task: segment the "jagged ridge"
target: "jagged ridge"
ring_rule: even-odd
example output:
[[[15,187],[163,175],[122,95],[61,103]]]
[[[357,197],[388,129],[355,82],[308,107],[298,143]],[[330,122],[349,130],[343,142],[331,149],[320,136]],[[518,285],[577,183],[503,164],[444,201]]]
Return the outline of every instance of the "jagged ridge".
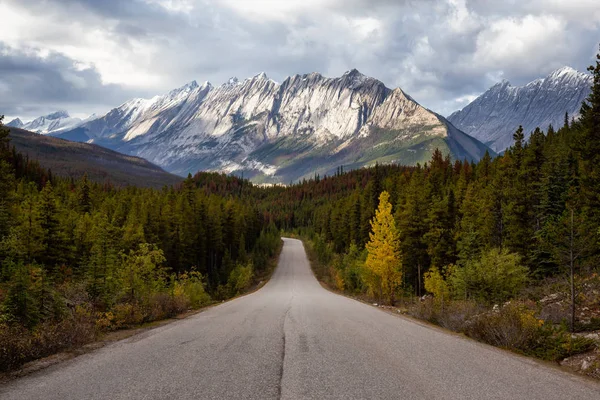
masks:
[[[327,78],[317,73],[290,76],[280,84],[271,80],[263,73],[241,81],[235,78],[216,88],[207,82],[201,86],[193,82],[162,96],[147,100],[134,99],[112,110],[106,115],[60,135],[66,138],[97,143],[126,153],[141,156],[171,171],[182,175],[199,170],[242,171],[256,180],[281,181],[286,182],[319,172],[328,173],[340,165],[359,167],[377,162],[394,162],[410,164],[427,161],[435,146],[457,158],[479,159],[486,150],[484,146],[456,129],[446,120],[421,106],[400,89],[391,90],[379,81],[352,70],[337,78]]]
[[[587,74],[579,72],[569,67],[563,67],[553,72],[545,78],[536,80],[520,87],[514,87],[506,80],[496,84],[463,109],[454,113],[448,117],[449,121],[458,128],[488,145],[495,151],[500,152],[509,147],[513,143],[512,135],[519,125],[523,125],[527,139],[536,126],[545,129],[551,124],[556,128],[562,126],[564,119],[565,111],[574,117],[578,117],[581,104],[589,94],[593,78]]]

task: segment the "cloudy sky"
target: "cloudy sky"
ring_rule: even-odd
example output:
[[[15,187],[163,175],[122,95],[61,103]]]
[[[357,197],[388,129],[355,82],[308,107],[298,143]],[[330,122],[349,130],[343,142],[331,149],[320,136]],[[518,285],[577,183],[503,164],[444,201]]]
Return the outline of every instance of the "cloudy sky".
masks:
[[[318,72],[333,77],[353,68],[381,80],[389,87],[401,87],[425,106],[445,115],[461,107],[499,80],[507,79],[514,84],[523,84],[566,64],[583,71],[593,60],[600,38],[600,8],[597,0],[187,0],[0,0],[2,31],[0,38],[0,114],[27,120],[60,109],[66,109],[73,115],[83,117],[93,113],[103,113],[133,97],[151,97],[194,80],[220,85],[233,75],[243,79],[263,71],[276,81],[297,73]]]

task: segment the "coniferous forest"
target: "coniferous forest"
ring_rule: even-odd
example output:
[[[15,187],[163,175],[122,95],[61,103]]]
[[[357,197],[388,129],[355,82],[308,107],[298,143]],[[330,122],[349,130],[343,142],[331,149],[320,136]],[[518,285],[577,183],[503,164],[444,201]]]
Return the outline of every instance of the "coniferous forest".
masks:
[[[335,176],[317,177],[288,186],[258,187],[240,178],[201,172],[174,187],[161,189],[118,188],[106,183],[61,178],[13,150],[7,129],[0,132],[0,368],[8,369],[64,348],[90,341],[100,333],[164,318],[240,294],[269,275],[269,261],[276,255],[282,232],[304,238],[316,276],[333,288],[370,301],[398,305],[402,311],[494,344],[552,360],[590,349],[591,342],[567,332],[600,329],[599,279],[600,233],[600,58],[590,70],[595,84],[576,121],[566,114],[563,127],[538,127],[526,142],[521,127],[514,134],[514,146],[495,158],[487,154],[478,162],[452,160],[437,150],[425,166],[380,165],[346,172],[341,166]]]

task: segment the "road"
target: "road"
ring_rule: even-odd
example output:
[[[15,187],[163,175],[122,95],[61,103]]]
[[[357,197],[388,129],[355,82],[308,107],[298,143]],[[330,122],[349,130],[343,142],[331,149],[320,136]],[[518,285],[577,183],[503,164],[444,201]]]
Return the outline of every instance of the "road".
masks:
[[[1,399],[290,399],[600,399],[600,384],[529,359],[511,354],[378,309],[322,289],[312,274],[301,241],[285,239],[284,246],[277,269],[269,283],[257,292],[209,309],[192,317],[157,328],[0,386]]]

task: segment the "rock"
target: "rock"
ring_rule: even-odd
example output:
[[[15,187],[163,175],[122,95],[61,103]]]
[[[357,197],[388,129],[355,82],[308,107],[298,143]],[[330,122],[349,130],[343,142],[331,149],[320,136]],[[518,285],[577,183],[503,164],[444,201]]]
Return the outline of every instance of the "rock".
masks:
[[[581,366],[581,370],[584,371],[588,370],[592,364],[592,362],[587,358],[585,359],[584,359]]]

